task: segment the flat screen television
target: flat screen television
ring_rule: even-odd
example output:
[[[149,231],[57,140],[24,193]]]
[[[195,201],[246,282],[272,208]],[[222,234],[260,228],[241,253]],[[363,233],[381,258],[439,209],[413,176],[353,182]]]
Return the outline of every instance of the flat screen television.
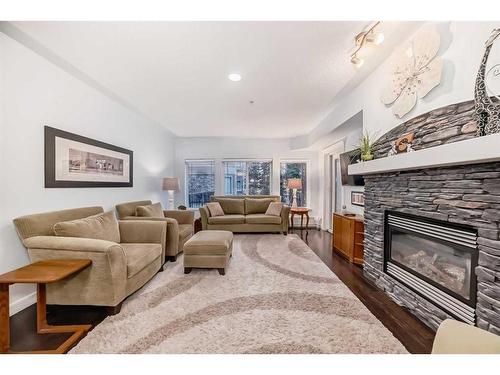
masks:
[[[341,172],[341,177],[342,185],[357,186],[364,186],[364,181],[363,176],[359,175],[348,175],[348,166],[351,164],[355,164],[361,160],[361,154],[359,149],[354,150],[350,151],[339,155]]]

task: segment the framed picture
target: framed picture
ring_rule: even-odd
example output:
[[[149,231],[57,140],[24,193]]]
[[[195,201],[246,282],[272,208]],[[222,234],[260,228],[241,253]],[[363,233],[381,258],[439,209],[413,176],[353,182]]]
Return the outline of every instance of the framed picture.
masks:
[[[45,188],[73,188],[96,187],[133,187],[133,152],[129,150],[48,126],[44,127],[45,142]]]
[[[351,204],[354,205],[360,206],[364,206],[364,193],[359,191],[351,191]]]

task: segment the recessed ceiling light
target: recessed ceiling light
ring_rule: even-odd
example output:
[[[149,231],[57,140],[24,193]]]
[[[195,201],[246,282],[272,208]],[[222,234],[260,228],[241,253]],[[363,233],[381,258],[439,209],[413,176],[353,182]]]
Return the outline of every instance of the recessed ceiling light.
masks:
[[[241,80],[242,78],[240,74],[236,73],[232,73],[228,75],[228,79],[234,82],[237,82]]]

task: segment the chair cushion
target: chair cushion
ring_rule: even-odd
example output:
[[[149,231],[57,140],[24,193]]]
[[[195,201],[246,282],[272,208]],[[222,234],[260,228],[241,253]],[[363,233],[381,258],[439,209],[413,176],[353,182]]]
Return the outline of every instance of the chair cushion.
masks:
[[[215,202],[219,202],[223,210],[226,215],[230,215],[235,214],[244,215],[244,199],[242,198],[213,198],[214,203]]]
[[[268,207],[265,213],[266,215],[275,216],[281,216],[281,212],[283,207],[283,203],[279,202],[272,202]]]
[[[67,237],[73,237],[97,239],[110,241],[120,243],[120,234],[118,222],[115,216],[114,212],[110,211],[105,213],[99,214],[76,220],[59,222],[54,225],[53,229],[56,236]]]
[[[186,242],[183,248],[185,255],[225,255],[232,248],[233,235],[231,231],[213,230],[204,231],[198,232]]]
[[[245,221],[246,223],[253,224],[281,224],[281,217],[279,216],[274,216],[263,214],[251,214],[246,216]]]
[[[136,216],[144,217],[148,217],[163,218],[164,216],[163,210],[162,206],[160,202],[154,204],[142,206],[137,206],[135,212]]]
[[[131,278],[157,259],[162,253],[162,248],[161,244],[137,243],[121,243],[120,245],[123,249],[125,254],[127,267],[127,278]]]
[[[265,213],[269,206],[271,202],[275,202],[273,198],[245,198],[245,214],[256,214]]]
[[[222,216],[225,214],[219,202],[209,202],[211,203],[207,203],[206,205],[209,211],[211,217]]]
[[[234,215],[228,215],[213,217],[209,217],[208,219],[208,223],[211,224],[241,224],[245,223],[245,216],[243,215],[236,215],[232,214]]]
[[[179,238],[185,238],[193,234],[194,229],[192,224],[179,224]]]

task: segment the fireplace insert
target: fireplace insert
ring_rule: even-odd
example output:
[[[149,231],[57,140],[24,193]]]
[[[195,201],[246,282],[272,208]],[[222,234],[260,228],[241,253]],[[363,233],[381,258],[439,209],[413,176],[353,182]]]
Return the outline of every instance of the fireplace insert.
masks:
[[[395,211],[385,211],[385,236],[384,271],[418,294],[439,307],[454,317],[470,324],[475,324],[476,288],[477,283],[474,271],[478,261],[477,238],[477,230],[471,227]]]

